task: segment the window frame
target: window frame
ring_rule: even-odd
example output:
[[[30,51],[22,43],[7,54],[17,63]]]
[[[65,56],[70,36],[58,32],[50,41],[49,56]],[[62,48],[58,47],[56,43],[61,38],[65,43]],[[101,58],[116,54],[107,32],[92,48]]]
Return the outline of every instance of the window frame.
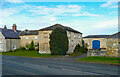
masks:
[[[0,43],[3,43],[3,40],[1,36],[0,38],[1,39]]]
[[[76,40],[76,33],[74,33],[74,37]]]
[[[35,40],[39,39],[38,38],[38,36],[35,36]]]
[[[26,40],[30,39],[28,38],[30,37],[26,37]]]
[[[46,38],[48,38],[48,33],[44,33],[43,37]]]
[[[74,45],[74,40],[71,40],[71,44],[73,48]]]
[[[68,37],[71,38],[71,33],[70,31]]]
[[[13,48],[14,50],[17,49],[15,44],[14,46],[13,44]]]
[[[0,50],[3,50],[3,46],[4,45],[0,44]]]

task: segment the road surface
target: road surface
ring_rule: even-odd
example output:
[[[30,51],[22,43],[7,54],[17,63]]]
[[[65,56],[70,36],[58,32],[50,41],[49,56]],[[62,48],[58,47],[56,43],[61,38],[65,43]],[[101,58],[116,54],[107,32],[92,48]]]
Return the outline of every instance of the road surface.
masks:
[[[118,66],[116,66],[105,64],[88,63],[82,62],[78,62],[76,59],[78,58],[70,57],[62,57],[54,58],[56,57],[52,58],[33,58],[23,57],[7,56],[2,56],[2,74],[5,75],[118,75]]]

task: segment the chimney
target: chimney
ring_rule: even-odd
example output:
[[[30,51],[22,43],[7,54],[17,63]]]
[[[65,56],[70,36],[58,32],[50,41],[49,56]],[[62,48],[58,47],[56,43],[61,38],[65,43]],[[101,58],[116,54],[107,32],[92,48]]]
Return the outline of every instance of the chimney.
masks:
[[[4,29],[7,29],[6,25],[4,25]]]
[[[15,32],[17,29],[17,28],[16,24],[13,24],[12,28]]]

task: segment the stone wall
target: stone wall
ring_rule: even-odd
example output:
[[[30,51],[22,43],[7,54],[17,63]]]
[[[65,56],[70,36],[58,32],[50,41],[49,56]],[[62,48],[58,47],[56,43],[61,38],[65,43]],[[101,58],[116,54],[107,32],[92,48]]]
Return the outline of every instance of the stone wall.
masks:
[[[35,44],[38,44],[39,42],[39,38],[40,40],[39,35],[23,35],[25,36],[20,36],[21,40],[20,45],[21,47],[25,47],[27,45],[25,44],[30,44],[32,40],[33,40]]]
[[[118,38],[108,38],[106,43],[107,47],[106,52],[107,50],[106,54],[107,56],[114,57],[118,57],[119,55],[118,50],[119,52],[119,46],[120,40],[119,42]]]
[[[0,52],[5,52],[6,50],[6,40],[0,31],[0,38],[2,38],[2,42],[0,44],[2,47],[2,49],[0,49]]]
[[[39,39],[40,37],[39,44],[39,52],[41,53],[50,54],[51,52],[50,51],[50,47],[49,43],[50,39],[49,38],[52,31],[51,30],[49,31],[39,31]]]
[[[6,39],[6,51],[11,51],[12,50],[13,51],[20,48],[20,39]]]
[[[88,50],[87,55],[88,56],[106,56],[106,51],[93,50]]]
[[[74,33],[74,32],[67,31],[67,34],[69,42],[69,48],[67,53],[69,53],[67,54],[73,53],[74,49],[75,49],[76,45],[78,45],[78,44],[82,46],[82,34],[78,33]]]

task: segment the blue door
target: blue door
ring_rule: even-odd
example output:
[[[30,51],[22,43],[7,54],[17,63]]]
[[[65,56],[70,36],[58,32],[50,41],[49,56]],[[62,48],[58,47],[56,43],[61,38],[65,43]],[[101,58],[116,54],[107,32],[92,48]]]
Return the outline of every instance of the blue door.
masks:
[[[95,49],[100,49],[100,41],[99,40],[95,40],[93,41],[92,42],[92,48]]]

